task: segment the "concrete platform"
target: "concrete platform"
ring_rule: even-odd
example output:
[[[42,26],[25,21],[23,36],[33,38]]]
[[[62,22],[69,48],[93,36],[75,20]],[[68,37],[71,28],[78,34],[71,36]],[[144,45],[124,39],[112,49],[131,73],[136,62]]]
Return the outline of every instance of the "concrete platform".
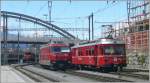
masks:
[[[31,83],[35,82],[29,78],[18,71],[9,66],[1,66],[1,79],[0,83],[24,83],[22,82],[26,83],[30,83],[33,82]]]

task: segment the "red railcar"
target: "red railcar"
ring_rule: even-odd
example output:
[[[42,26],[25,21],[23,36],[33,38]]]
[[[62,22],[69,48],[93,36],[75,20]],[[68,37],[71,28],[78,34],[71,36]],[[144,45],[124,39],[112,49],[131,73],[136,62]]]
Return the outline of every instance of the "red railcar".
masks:
[[[126,58],[125,49],[125,45],[122,41],[115,39],[101,39],[93,41],[92,41],[80,43],[79,44],[74,46],[74,48],[73,46],[71,50],[72,60],[72,64],[76,65],[77,66],[83,67],[87,67],[99,69],[105,70],[108,69],[112,69],[116,71],[121,68],[122,70],[122,67],[126,66]]]
[[[46,45],[45,45],[40,48],[40,52],[39,63],[42,65],[48,66],[49,67],[50,65],[50,68],[57,69],[61,69],[66,67],[66,65],[67,65],[71,62],[69,62],[71,58],[70,54],[69,56],[70,50],[69,46],[68,46],[64,44],[48,44]]]

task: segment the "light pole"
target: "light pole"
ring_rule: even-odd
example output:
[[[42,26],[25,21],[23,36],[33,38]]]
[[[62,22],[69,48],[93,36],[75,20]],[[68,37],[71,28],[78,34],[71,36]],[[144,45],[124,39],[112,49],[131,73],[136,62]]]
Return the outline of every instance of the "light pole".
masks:
[[[35,63],[37,63],[37,45],[35,43]],[[37,43],[37,24],[36,26],[36,34],[35,32],[36,41]]]
[[[92,40],[94,39],[94,21],[93,23],[94,19],[93,20],[94,15],[93,12],[92,14],[88,16],[89,24],[89,40],[93,39]]]
[[[37,56],[38,58],[37,53],[37,45],[35,43],[35,50],[34,48],[35,52],[35,63],[37,63]],[[35,40],[37,43],[37,25],[35,25],[36,30],[35,35]]]
[[[18,35],[17,39],[18,41],[17,45],[17,49],[18,61],[18,65],[20,63],[19,60],[20,62],[19,53],[19,32],[18,30]]]

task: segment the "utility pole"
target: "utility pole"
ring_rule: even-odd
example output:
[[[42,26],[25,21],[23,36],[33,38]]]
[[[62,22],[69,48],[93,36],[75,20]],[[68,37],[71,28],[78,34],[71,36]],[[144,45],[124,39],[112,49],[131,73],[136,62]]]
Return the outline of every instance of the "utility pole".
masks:
[[[89,40],[93,39],[92,40],[95,38],[94,37],[94,27],[93,16],[94,18],[93,12],[92,14],[88,16],[89,24]]]
[[[49,0],[48,2],[48,6],[49,18],[49,23],[51,23],[51,19],[52,9],[52,0]],[[50,29],[49,31],[49,37],[50,35]]]
[[[17,49],[18,61],[18,65],[20,62],[20,48],[19,44],[20,38],[19,40],[20,33],[18,29],[18,34],[17,41],[18,41],[17,45]],[[19,28],[21,28],[21,20],[19,18]]]
[[[37,61],[37,57],[38,59],[37,53],[38,55],[37,50],[37,44],[35,44],[35,63],[39,62]],[[35,25],[36,29],[36,34],[35,32],[36,39],[36,43],[37,41],[37,25]]]
[[[3,48],[4,56],[4,64],[7,64],[8,60],[7,57],[8,59],[7,52],[7,35],[8,35],[7,31],[8,25],[7,26],[8,21],[7,18],[8,20],[7,16],[4,15],[3,20],[3,38],[4,44]]]
[[[20,59],[19,54],[19,32],[18,30],[17,42],[18,40],[17,45],[17,50],[18,60],[18,64],[20,60],[18,59]]]
[[[93,13],[91,14],[92,24],[92,41],[94,38],[94,29],[93,18]]]
[[[89,23],[89,41],[90,39],[90,16],[88,17]]]
[[[127,11],[128,21],[129,29],[130,27],[130,12],[131,0],[127,0]]]
[[[51,18],[52,6],[52,1],[50,0],[48,1],[48,5],[49,17],[49,23],[51,23]]]

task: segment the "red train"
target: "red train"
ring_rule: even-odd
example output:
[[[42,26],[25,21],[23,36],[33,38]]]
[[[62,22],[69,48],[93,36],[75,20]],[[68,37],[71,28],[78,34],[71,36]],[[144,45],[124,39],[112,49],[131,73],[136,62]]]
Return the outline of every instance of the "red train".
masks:
[[[126,62],[125,49],[125,44],[121,41],[113,39],[101,39],[97,40],[88,42],[81,43],[73,47],[72,48],[71,53],[72,59],[71,63],[77,66],[84,67],[94,68],[102,70],[113,69],[115,71],[119,70],[117,69],[122,69],[122,67],[126,66]]]
[[[23,62],[34,62],[34,58],[35,58],[34,54],[28,51],[24,53],[23,58]]]
[[[71,57],[69,54],[70,53],[70,49],[67,45],[63,44],[49,44],[45,45],[40,48],[40,56],[39,63],[43,66],[47,66],[45,65],[52,67],[50,68],[59,69],[57,68],[64,69],[69,64]]]
[[[122,41],[114,39],[108,39],[104,38],[106,39],[100,39],[93,41],[84,42],[80,43],[79,44],[72,47],[71,46],[71,51],[69,50],[69,46],[67,46],[63,44],[48,44],[45,46],[41,48],[40,57],[40,64],[46,65],[50,65],[54,67],[64,68],[67,65],[65,64],[69,65],[69,63],[70,63],[76,67],[80,67],[81,68],[85,67],[98,69],[101,70],[105,70],[110,69],[116,71],[119,69],[121,69],[126,66],[126,58],[125,49],[125,45]]]

